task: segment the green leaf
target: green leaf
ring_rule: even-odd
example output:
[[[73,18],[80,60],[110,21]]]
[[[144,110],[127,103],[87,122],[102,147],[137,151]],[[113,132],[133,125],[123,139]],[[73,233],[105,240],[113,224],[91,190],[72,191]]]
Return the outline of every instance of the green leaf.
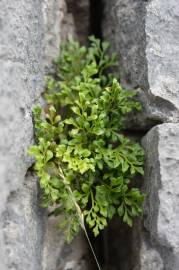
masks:
[[[51,159],[53,158],[53,152],[49,150],[47,150],[46,155],[46,162],[47,162]]]
[[[85,184],[84,182],[82,185],[82,189],[84,193],[88,193],[89,191],[89,185]]]
[[[122,203],[118,208],[117,210],[120,217],[124,215],[124,207]]]
[[[124,89],[114,74],[110,73],[111,68],[117,64],[116,55],[108,53],[108,43],[99,40],[92,36],[89,40],[89,46],[85,47],[71,39],[61,45],[59,57],[54,60],[54,72],[48,76],[44,97],[47,104],[44,108],[37,105],[33,110],[35,129],[35,137],[36,145],[30,147],[28,153],[34,157],[35,163],[34,169],[38,176],[43,198],[43,205],[55,209],[49,215],[57,215],[62,213],[60,228],[64,231],[67,241],[71,241],[80,229],[82,212],[85,217],[85,221],[96,237],[107,225],[107,221],[117,213],[123,222],[131,226],[134,218],[142,214],[142,204],[145,197],[135,185],[133,178],[139,174],[143,175],[144,154],[141,146],[123,134],[125,129],[124,120],[129,112],[141,109],[141,105],[135,99],[136,91]]]
[[[75,114],[80,115],[81,115],[79,107],[74,106],[72,107],[71,108],[71,109]]]

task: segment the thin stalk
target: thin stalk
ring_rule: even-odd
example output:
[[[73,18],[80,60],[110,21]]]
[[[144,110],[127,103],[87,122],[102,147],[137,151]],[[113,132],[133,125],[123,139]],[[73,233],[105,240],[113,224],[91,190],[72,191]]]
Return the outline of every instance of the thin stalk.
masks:
[[[59,174],[62,179],[64,184],[68,190],[72,200],[76,208],[80,223],[81,227],[83,230],[87,239],[89,245],[93,255],[96,263],[99,270],[102,270],[102,268],[101,268],[96,255],[94,251],[93,247],[90,240],[86,229],[84,220],[84,216],[80,207],[76,201],[73,193],[71,188],[67,183],[66,178],[65,180],[65,176],[61,167],[59,165],[60,173],[61,174]]]
[[[99,264],[97,257],[95,253],[92,245],[86,230],[85,226],[85,224],[83,229],[88,242],[93,255],[96,263],[98,267],[99,270],[103,270],[102,269]]]

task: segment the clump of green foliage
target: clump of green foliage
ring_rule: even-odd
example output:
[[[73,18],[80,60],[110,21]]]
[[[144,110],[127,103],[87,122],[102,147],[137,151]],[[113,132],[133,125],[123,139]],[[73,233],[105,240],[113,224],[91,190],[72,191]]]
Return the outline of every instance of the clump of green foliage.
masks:
[[[115,77],[107,72],[108,68],[116,65],[115,54],[110,57],[107,53],[109,43],[90,37],[90,44],[88,48],[80,47],[79,43],[71,40],[62,46],[59,58],[54,62],[55,74],[48,77],[45,95],[45,99],[48,105],[44,111],[39,105],[33,109],[35,123],[36,145],[30,147],[29,154],[35,156],[35,169],[40,180],[40,185],[43,191],[43,203],[44,207],[54,206],[53,214],[58,215],[62,213],[64,218],[60,225],[64,230],[69,242],[77,232],[87,224],[96,237],[107,225],[108,221],[116,214],[131,227],[135,217],[141,214],[144,197],[137,188],[130,187],[135,175],[139,174],[143,175],[143,151],[140,145],[129,140],[126,136],[122,135],[124,116],[133,110],[141,110],[140,104],[134,100],[135,92],[124,90]]]

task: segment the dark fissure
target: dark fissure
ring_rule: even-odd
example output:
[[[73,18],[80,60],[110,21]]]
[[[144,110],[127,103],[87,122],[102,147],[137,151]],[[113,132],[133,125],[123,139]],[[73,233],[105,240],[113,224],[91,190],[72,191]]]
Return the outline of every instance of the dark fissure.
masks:
[[[102,23],[103,9],[103,5],[102,0],[97,0],[99,1],[94,0],[90,0],[90,34],[93,35],[98,38],[102,39]]]
[[[137,259],[137,255],[140,241],[137,241],[138,237],[138,231],[136,228],[140,225],[138,220],[138,224],[132,228],[122,222],[119,217],[116,216],[114,219],[109,222],[109,226],[95,239],[90,233],[90,238],[96,254],[98,258],[100,264],[103,270],[133,270]],[[90,34],[98,38],[103,39],[105,29],[102,28],[103,18],[104,4],[104,0],[90,0]],[[126,131],[127,134],[135,140],[139,141],[144,134],[137,131],[135,131],[133,135],[133,131]],[[94,263],[94,270],[98,269]]]
[[[100,265],[103,270],[134,270],[135,268],[139,246],[138,234],[140,226],[140,221],[137,221],[138,225],[134,224],[133,228],[131,228],[127,225],[122,222],[119,217],[116,216],[114,219],[109,222],[109,226],[97,237],[95,238],[89,230],[88,232],[93,248],[98,259]],[[102,29],[103,18],[104,4],[105,0],[81,0],[77,1],[73,0],[66,0],[68,11],[73,14],[74,20],[75,25],[77,33],[77,37],[81,44],[87,44],[87,38],[89,35],[93,35],[98,38],[102,39],[104,35],[105,37],[104,29]],[[124,132],[130,137],[139,142],[141,138],[144,135],[145,131],[144,132],[128,130]],[[98,270],[98,269],[91,251],[89,246],[89,269],[92,270]]]

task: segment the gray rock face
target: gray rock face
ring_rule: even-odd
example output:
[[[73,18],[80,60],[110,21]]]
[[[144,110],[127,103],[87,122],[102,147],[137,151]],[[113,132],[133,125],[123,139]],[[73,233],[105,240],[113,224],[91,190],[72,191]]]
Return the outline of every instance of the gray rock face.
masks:
[[[33,177],[29,173],[24,179],[24,184],[15,191],[11,192],[8,197],[5,208],[1,216],[1,227],[3,238],[2,246],[0,248],[3,253],[5,260],[3,267],[1,266],[3,270],[10,269],[17,270],[15,269],[22,270],[26,269],[33,270],[41,270],[42,256],[43,239],[44,229],[44,212],[39,207],[39,200],[37,183],[37,179]]]
[[[147,195],[145,206],[145,216],[144,225],[149,235],[143,240],[147,242],[144,243],[142,248],[144,252],[141,251],[141,260],[144,262],[151,259],[154,256],[158,258],[158,262],[160,262],[160,269],[175,270],[179,269],[179,214],[178,210],[179,204],[179,188],[178,184],[179,174],[179,124],[168,123],[167,124],[163,124],[153,128],[143,139],[143,144],[146,150],[146,161],[145,180],[144,189]],[[143,269],[155,269],[150,266],[152,268],[140,268]],[[151,251],[154,255],[151,257]],[[147,244],[149,247],[145,248]]]
[[[44,24],[44,63],[47,70],[48,70],[51,65],[53,59],[59,55],[59,48],[61,40],[65,40],[70,36],[74,37],[76,36],[76,32],[74,18],[72,14],[68,12],[67,7],[65,0],[53,0],[49,1],[47,0],[43,0],[42,3],[43,16]]]
[[[143,105],[143,113],[132,117],[133,123],[128,125],[137,128],[146,128],[161,122],[177,122],[179,118],[178,89],[179,85],[179,34],[178,36],[179,22],[178,18],[179,8],[178,1],[174,0],[169,1],[165,0],[153,0],[149,1],[137,0],[115,0],[109,1],[103,0],[104,4],[103,36],[109,39],[112,45],[112,49],[117,51],[119,58],[119,65],[121,80],[125,86],[138,89],[139,97]]]
[[[61,231],[59,230],[57,226],[59,222],[60,217],[57,218],[51,217],[48,219],[46,219],[45,226],[44,240],[43,253],[43,270],[65,270],[63,269],[69,270],[73,269],[78,270],[90,270],[89,254],[88,245],[85,238],[84,234],[79,233],[77,237],[69,244],[66,243]]]
[[[81,235],[75,240],[71,246],[67,246],[61,232],[57,231],[56,224],[50,219],[48,219],[46,211],[40,208],[39,192],[37,184],[37,179],[29,172],[27,173],[28,168],[32,165],[32,160],[27,154],[27,148],[33,143],[34,139],[32,117],[32,107],[38,102],[44,87],[43,78],[43,72],[44,62],[49,65],[52,59],[59,53],[58,48],[59,44],[64,36],[74,31],[74,25],[71,14],[67,14],[66,4],[62,1],[42,1],[22,0],[12,1],[2,0],[0,3],[0,25],[1,29],[0,40],[0,62],[1,66],[0,83],[0,180],[2,189],[0,203],[0,269],[5,270],[49,270],[70,269],[83,270],[88,269],[87,259],[86,258],[88,251],[85,241]]]
[[[142,113],[131,115],[127,124],[127,128],[138,129],[148,129],[156,125],[157,126],[150,130],[143,140],[143,144],[146,150],[146,157],[145,180],[144,189],[147,195],[145,206],[144,223],[145,228],[141,235],[141,245],[139,253],[139,264],[135,265],[134,270],[147,270],[160,269],[175,270],[179,269],[179,216],[178,212],[179,202],[179,189],[178,185],[179,173],[179,128],[178,124],[179,120],[179,51],[179,8],[178,1],[156,0],[145,1],[139,0],[113,0],[111,1],[103,0],[104,6],[103,35],[108,39],[112,45],[112,49],[117,51],[119,58],[119,71],[122,83],[129,88],[136,88],[138,92],[138,97],[141,101],[143,105],[143,109]],[[163,122],[169,122],[161,125],[157,125]]]
[[[48,71],[51,65],[53,59],[59,55],[59,47],[62,40],[64,41],[71,37],[78,40],[82,43],[86,43],[89,32],[89,19],[90,21],[89,14],[89,0],[80,0],[76,2],[75,0],[43,0],[42,5],[44,24],[44,62],[46,70]]]
[[[59,46],[62,40],[66,40],[69,37],[80,38],[80,34],[84,38],[80,41],[85,41],[87,36],[85,32],[88,21],[87,11],[89,6],[88,1],[78,1],[78,2],[66,0],[67,1],[55,0],[43,0],[42,5],[44,25],[44,66],[47,72],[48,72],[51,67],[52,60],[59,55]],[[43,244],[42,270],[69,270],[73,269],[78,270],[88,270],[90,266],[88,258],[88,247],[83,234],[81,234],[75,239],[71,245],[66,244],[63,234],[57,227],[59,218],[48,218],[46,214],[45,218]],[[81,31],[79,27],[79,17],[84,23],[81,27],[83,30]]]
[[[37,204],[37,189],[36,184],[30,181],[29,177],[25,177],[28,167],[32,165],[32,161],[27,155],[27,148],[33,141],[33,130],[31,109],[34,102],[38,99],[43,88],[42,71],[42,32],[41,9],[39,1],[23,0],[12,1],[10,0],[2,0],[0,3],[0,62],[1,69],[0,80],[0,178],[1,188],[0,211],[0,269],[4,270],[9,269],[17,270],[32,269],[40,269],[40,255],[41,251],[40,244],[41,240],[42,224]]]
[[[147,64],[145,54],[145,49],[146,45],[145,38],[145,4],[143,0],[113,0],[111,1],[103,0],[104,6],[103,29],[103,33],[104,37],[108,39],[113,50],[117,52],[119,59],[119,68],[121,79],[124,83],[127,83],[136,88],[137,87],[147,88]]]
[[[39,191],[36,178],[28,169],[32,164],[32,160],[27,154],[27,148],[33,141],[32,106],[38,102],[44,86],[43,79],[44,66],[49,66],[53,58],[58,55],[60,42],[70,34],[77,37],[85,44],[89,28],[89,1],[55,0],[47,1],[33,0],[0,0],[0,64],[1,68],[0,77],[0,181],[1,187],[0,210],[0,270],[71,270],[87,270],[92,268],[88,260],[88,247],[82,233],[78,236],[70,246],[66,245],[61,232],[56,229],[57,220],[53,218],[47,218],[47,212],[39,207]],[[162,122],[172,122],[156,126],[149,131],[143,140],[143,145],[146,150],[146,158],[145,181],[144,187],[147,197],[144,208],[144,229],[141,233],[141,246],[139,252],[139,264],[134,266],[134,270],[152,270],[156,269],[179,270],[179,186],[177,182],[179,178],[179,36],[179,6],[177,0],[152,0],[148,1],[140,0],[103,0],[104,6],[103,35],[109,39],[113,50],[117,51],[119,58],[119,70],[122,82],[125,86],[137,89],[139,98],[143,104],[143,112],[138,115],[132,115],[133,124],[128,122],[128,127],[139,129],[145,129]]]
[[[79,1],[73,0],[66,0],[67,8],[69,14],[73,14],[72,15],[74,19],[74,22],[76,34],[76,37],[82,45],[87,43],[87,39],[90,31],[90,0],[77,0]]]

